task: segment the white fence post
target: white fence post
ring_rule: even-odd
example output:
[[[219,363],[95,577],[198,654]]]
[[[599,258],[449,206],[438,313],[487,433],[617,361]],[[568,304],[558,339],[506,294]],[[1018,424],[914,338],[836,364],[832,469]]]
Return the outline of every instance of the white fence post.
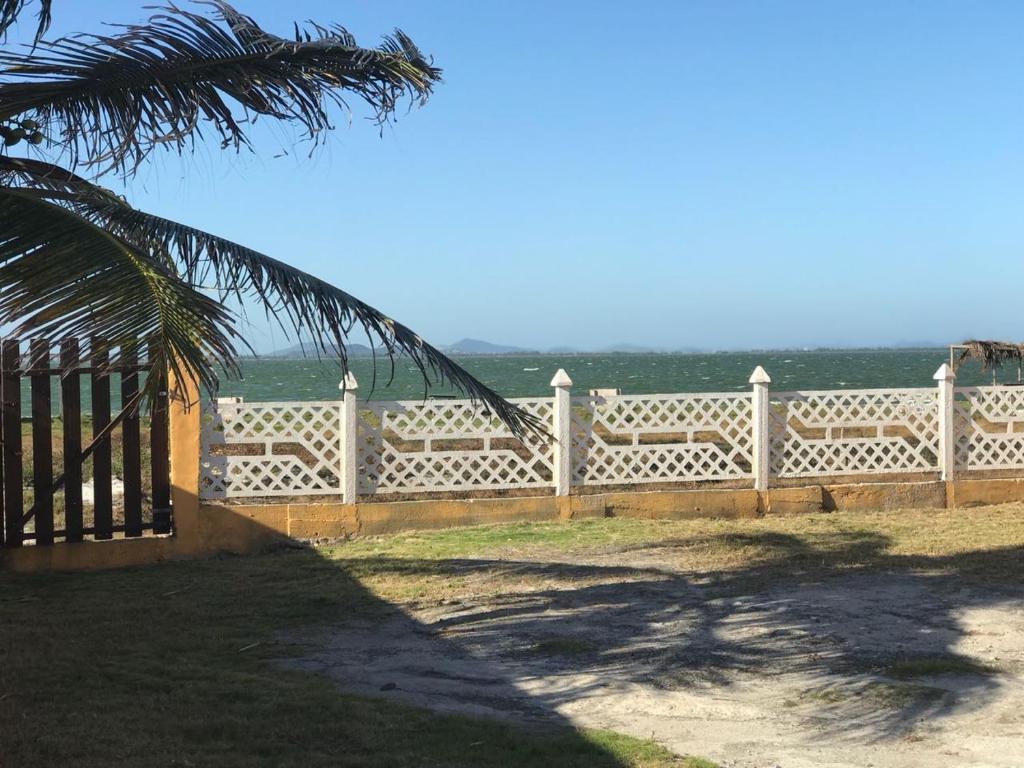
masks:
[[[342,503],[353,504],[357,501],[358,485],[358,470],[357,435],[358,423],[357,400],[356,391],[358,387],[357,379],[349,371],[339,386],[343,393],[339,430],[341,471],[341,481]]]
[[[555,440],[553,452],[553,478],[557,496],[568,496],[570,487],[572,470],[571,391],[572,381],[564,369],[559,369],[549,384],[555,388],[552,421],[552,436]]]
[[[955,464],[954,406],[955,386],[955,373],[949,364],[944,363],[936,372],[933,378],[937,382],[938,390],[939,455],[938,461],[942,481],[950,481],[954,480]]]
[[[762,492],[767,491],[769,475],[769,456],[770,442],[768,424],[768,385],[772,382],[769,376],[762,366],[757,366],[750,377],[748,382],[753,386],[752,397],[752,430],[753,434],[752,457],[752,466],[755,490]]]

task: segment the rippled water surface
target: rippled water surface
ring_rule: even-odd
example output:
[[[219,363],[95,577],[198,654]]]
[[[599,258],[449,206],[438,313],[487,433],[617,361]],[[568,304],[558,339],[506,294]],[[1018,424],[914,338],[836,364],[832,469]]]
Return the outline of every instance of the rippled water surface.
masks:
[[[467,357],[458,359],[461,365],[506,397],[550,395],[549,381],[558,368],[565,368],[574,382],[574,390],[581,393],[591,388],[620,388],[625,394],[747,390],[750,373],[759,364],[772,376],[772,390],[813,389],[840,389],[933,386],[933,373],[949,356],[947,348],[932,349],[894,350],[786,351],[698,354],[621,354]],[[262,359],[243,362],[243,380],[223,381],[221,396],[241,395],[248,400],[333,399],[338,396],[339,366],[333,361]],[[422,380],[407,360],[396,360],[394,380],[388,385],[390,370],[387,361],[377,362],[377,383],[373,384],[373,363],[368,359],[355,359],[351,364],[360,386],[360,396],[381,399],[415,399],[424,396]],[[957,383],[968,385],[991,383],[993,377],[971,362],[960,369]],[[1002,370],[998,377],[1001,382],[1015,382],[1018,374],[1015,368]],[[433,394],[447,394],[452,389],[432,389]]]

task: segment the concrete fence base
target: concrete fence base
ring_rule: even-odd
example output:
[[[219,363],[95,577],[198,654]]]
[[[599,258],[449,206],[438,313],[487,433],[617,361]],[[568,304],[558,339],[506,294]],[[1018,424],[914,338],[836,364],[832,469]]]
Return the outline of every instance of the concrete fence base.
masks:
[[[328,539],[507,522],[531,522],[613,517],[648,519],[736,518],[858,510],[886,510],[965,507],[1024,501],[1024,478],[1010,479],[816,485],[758,491],[751,489],[718,489],[613,493],[578,496],[548,496],[459,500],[445,499],[378,503],[200,504],[181,497],[175,514],[176,536],[18,548],[0,551],[0,568],[17,571],[98,569],[216,555],[223,552],[242,554],[257,552],[285,541]]]

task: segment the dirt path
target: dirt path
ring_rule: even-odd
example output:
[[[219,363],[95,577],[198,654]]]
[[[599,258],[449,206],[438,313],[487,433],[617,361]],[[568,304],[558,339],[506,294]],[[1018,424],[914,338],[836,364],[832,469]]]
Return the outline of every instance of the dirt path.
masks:
[[[391,697],[433,709],[494,717],[542,721],[556,715],[579,726],[599,727],[655,739],[679,753],[705,756],[725,766],[798,768],[1024,766],[1024,591],[962,585],[948,575],[906,572],[845,575],[810,584],[780,584],[744,594],[677,573],[652,550],[597,555],[586,560],[519,562],[515,567],[532,575],[530,586],[494,596],[398,611],[386,619],[335,631],[297,665],[333,676],[347,690]],[[461,561],[471,573],[475,561]]]

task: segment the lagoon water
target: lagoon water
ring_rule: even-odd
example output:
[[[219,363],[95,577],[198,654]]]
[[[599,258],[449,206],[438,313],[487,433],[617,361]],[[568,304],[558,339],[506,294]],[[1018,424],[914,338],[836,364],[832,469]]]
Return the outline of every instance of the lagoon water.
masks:
[[[626,394],[693,392],[731,392],[749,390],[749,375],[757,365],[763,365],[772,378],[772,391],[935,386],[932,377],[937,368],[949,359],[948,348],[898,349],[732,352],[704,354],[601,354],[473,356],[456,358],[461,365],[506,397],[551,396],[550,381],[557,368],[564,367],[574,382],[573,392],[584,395],[590,388],[619,388]],[[240,396],[249,401],[336,400],[339,396],[340,365],[330,359],[243,359],[241,380],[222,377],[219,396]],[[369,358],[351,360],[361,399],[421,400],[424,396],[423,380],[406,359],[396,359],[393,382],[387,384],[391,371],[387,359],[377,361],[377,382],[373,382],[373,364]],[[971,361],[959,370],[958,385],[992,384],[992,374]],[[29,379],[22,379],[22,417],[31,417]],[[89,379],[81,376],[82,412],[91,413]],[[1016,366],[997,371],[998,383],[1017,383]],[[51,383],[51,408],[54,415],[61,413],[59,385]],[[115,411],[120,408],[118,375],[113,375],[111,404]],[[451,388],[433,388],[430,395],[458,395]]]
[[[772,378],[772,390],[842,389],[934,386],[932,377],[937,368],[949,359],[948,348],[902,349],[730,352],[703,354],[606,354],[477,356],[458,358],[459,364],[506,397],[550,395],[550,379],[558,368],[565,368],[574,382],[574,391],[584,393],[591,388],[619,388],[626,394],[689,392],[729,392],[749,389],[748,379],[755,366],[762,364]],[[223,380],[220,396],[241,396],[248,400],[320,400],[338,398],[339,367],[336,361],[309,359],[255,359],[242,362],[243,380]],[[407,360],[396,359],[393,382],[387,383],[391,370],[387,360],[377,361],[377,382],[373,382],[373,362],[368,359],[353,359],[350,364],[359,384],[360,397],[378,399],[423,399],[423,380]],[[992,376],[973,362],[960,368],[958,385],[991,384]],[[998,373],[1000,383],[1016,382],[1017,370],[1007,368]],[[432,389],[431,394],[453,394],[451,389]]]

